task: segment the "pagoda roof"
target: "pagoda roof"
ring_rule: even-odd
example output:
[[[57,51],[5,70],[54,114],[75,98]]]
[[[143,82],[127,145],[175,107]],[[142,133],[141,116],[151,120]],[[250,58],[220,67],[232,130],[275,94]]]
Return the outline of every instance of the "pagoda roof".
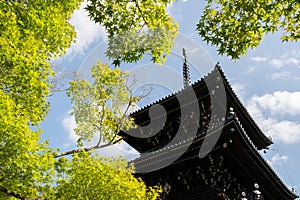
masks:
[[[269,147],[272,143],[271,139],[265,135],[252,118],[235,93],[221,68],[217,65],[214,70],[187,88],[181,90],[148,105],[130,114],[137,124],[141,127],[145,126],[153,120],[161,121],[165,118],[162,116],[155,116],[155,119],[150,119],[149,112],[150,108],[155,105],[163,106],[167,114],[164,126],[156,135],[146,138],[133,136],[124,132],[119,132],[126,142],[142,154],[141,156],[133,161],[137,172],[146,182],[174,173],[181,171],[189,171],[189,168],[198,167],[202,169],[210,169],[210,158],[224,158],[226,167],[238,180],[244,187],[251,188],[249,184],[258,183],[261,187],[260,189],[265,199],[279,200],[283,199],[292,200],[298,196],[287,188],[283,182],[265,160],[258,151]],[[226,101],[219,101],[218,106],[226,111],[226,115],[224,119],[218,119],[224,122],[215,123],[212,129],[207,130],[200,125],[204,119],[201,115],[199,126],[196,135],[191,135],[187,132],[181,137],[177,138],[173,135],[178,133],[177,132],[181,118],[181,108],[188,105],[190,100],[188,96],[189,89],[193,89],[197,97],[197,102],[199,106],[205,104],[204,107],[209,108],[210,96],[208,86],[216,80],[222,80],[226,96]],[[194,193],[188,193],[176,194],[186,198],[186,194],[192,195],[189,198],[209,199],[217,191],[200,182],[199,190],[195,190]],[[203,146],[212,141],[210,138],[219,138],[213,148],[206,151],[201,151]],[[180,105],[177,99],[178,96],[185,98],[185,105]],[[193,123],[196,119],[188,119],[185,121]],[[194,173],[190,179],[193,180]],[[190,109],[191,114],[194,111]],[[162,163],[166,163],[165,167]]]
[[[221,76],[221,80],[223,80],[224,87],[226,95],[226,102],[224,102],[224,106],[226,106],[228,111],[232,107],[235,112],[248,135],[251,141],[259,150],[268,148],[272,143],[271,139],[265,135],[255,122],[247,110],[241,102],[232,88],[223,71],[220,66],[216,65],[213,71],[212,71],[202,78],[191,85],[191,87],[197,95],[198,101],[209,92],[207,88],[203,90],[210,82],[214,81],[216,76]],[[150,108],[155,105],[162,105],[167,111],[172,110],[178,109],[180,110],[178,102],[176,98],[180,95],[184,96],[187,89],[183,87],[183,89],[162,98],[145,106],[130,114],[135,120],[138,125],[142,124],[146,121],[149,121],[149,117],[148,113]],[[141,153],[148,151],[154,147],[149,144],[150,139],[141,138],[137,138],[130,135],[126,133],[121,131],[120,134],[128,144],[134,148]]]
[[[234,91],[231,85],[225,75],[225,74],[221,68],[218,68],[219,71],[223,78],[225,87],[227,89],[226,93],[229,98],[233,104],[232,106],[234,106],[234,111],[236,112],[240,122],[243,124],[244,128],[246,131],[251,140],[259,150],[267,147],[272,144],[273,144],[272,139],[264,134],[255,121],[249,113],[247,109],[242,103],[235,92]]]

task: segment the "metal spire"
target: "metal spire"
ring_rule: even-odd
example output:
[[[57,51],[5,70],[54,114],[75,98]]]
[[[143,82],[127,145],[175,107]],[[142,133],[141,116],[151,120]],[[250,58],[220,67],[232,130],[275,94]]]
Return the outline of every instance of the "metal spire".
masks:
[[[189,67],[187,63],[186,53],[184,47],[183,49],[183,55],[184,59],[183,68],[183,80],[184,88],[188,88],[186,87],[190,86],[190,76]]]

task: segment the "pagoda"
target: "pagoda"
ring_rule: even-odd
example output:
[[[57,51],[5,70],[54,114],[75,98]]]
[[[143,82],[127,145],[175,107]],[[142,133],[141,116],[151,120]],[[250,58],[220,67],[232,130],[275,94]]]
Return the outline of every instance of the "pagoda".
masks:
[[[298,197],[295,193],[286,186],[259,152],[270,147],[272,140],[263,133],[236,95],[220,66],[216,65],[212,72],[190,85],[188,65],[185,58],[184,65],[184,88],[180,91],[174,93],[138,110],[131,114],[138,127],[129,131],[119,133],[128,144],[140,153],[140,157],[133,161],[138,177],[142,178],[148,186],[160,185],[163,189],[160,199],[207,200],[224,199],[233,200],[237,199],[246,200],[292,200]]]

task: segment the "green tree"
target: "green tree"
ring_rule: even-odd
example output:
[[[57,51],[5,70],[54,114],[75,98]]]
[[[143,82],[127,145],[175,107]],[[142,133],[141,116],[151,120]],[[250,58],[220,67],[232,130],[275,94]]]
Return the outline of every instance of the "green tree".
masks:
[[[117,185],[120,189],[115,191],[118,196],[126,195],[128,189],[133,192],[130,198],[139,199],[155,198],[159,190],[155,188],[147,188],[143,182],[133,177],[132,168],[128,168],[125,160],[104,160],[91,153],[85,153],[83,149],[72,153],[74,158],[64,159],[55,159],[59,153],[55,150],[48,147],[46,142],[40,142],[41,131],[38,124],[43,121],[47,113],[49,105],[47,99],[51,85],[48,78],[54,74],[49,63],[50,59],[61,56],[75,39],[75,30],[68,21],[73,11],[79,7],[81,0],[66,0],[56,1],[34,0],[7,1],[0,0],[0,134],[0,199],[20,199],[24,200],[35,199],[93,199],[93,195],[102,195],[105,200],[105,188],[113,196],[112,187]],[[125,77],[121,71],[116,69],[116,73],[111,73],[106,66],[101,73],[107,74],[106,79],[119,80],[117,76]],[[86,185],[76,185],[77,181],[84,183],[93,182],[90,185],[94,192],[90,194],[86,192]],[[104,116],[114,118],[115,113],[111,112]],[[82,134],[82,139],[88,139],[88,135]],[[118,95],[114,88],[111,95]],[[81,81],[76,82],[71,85],[80,85]],[[124,125],[128,124],[123,116]],[[100,183],[105,187],[97,188]],[[122,87],[117,82],[116,87]],[[119,102],[115,99],[113,105]],[[92,177],[98,181],[93,181]],[[98,79],[103,77],[94,77]],[[117,173],[120,169],[121,173]]]
[[[158,187],[151,188],[147,188],[141,179],[136,178],[131,174],[134,172],[133,168],[128,168],[127,161],[121,158],[112,159],[110,158],[100,158],[94,154],[86,152],[82,152],[78,154],[74,154],[71,162],[65,159],[69,163],[64,165],[65,167],[60,171],[64,172],[62,177],[58,178],[58,191],[56,195],[58,199],[64,200],[91,199],[111,199],[115,200],[124,199],[145,200],[156,199],[160,190]]]
[[[61,55],[74,39],[75,35],[74,29],[67,21],[73,12],[80,4],[81,0],[73,1],[64,0],[62,1],[45,1],[41,0],[29,1],[12,1],[0,0],[0,7],[0,114],[0,180],[1,199],[6,199],[10,196],[21,198],[23,197],[34,198],[41,196],[48,198],[52,193],[51,185],[53,180],[54,170],[54,159],[52,151],[46,147],[47,143],[39,143],[39,136],[41,132],[37,126],[45,117],[47,113],[48,107],[47,97],[49,92],[48,77],[52,74],[49,62],[50,58]]]
[[[39,137],[40,131],[32,131],[28,125],[28,121],[20,110],[21,105],[16,104],[9,95],[6,94],[0,89],[0,167],[0,199],[6,199],[10,196],[31,198],[38,197],[40,193],[46,198],[52,195],[51,186],[53,181],[54,169],[54,161],[53,153],[46,147],[46,143],[39,143]]]
[[[218,51],[220,54],[224,54],[233,58],[233,59],[237,59],[242,55],[246,54],[248,48],[254,48],[258,46],[264,35],[271,32],[280,31],[284,32],[281,38],[282,41],[298,41],[300,38],[300,2],[297,0],[252,0],[248,1],[234,0],[215,0],[217,1],[208,0],[205,9],[197,26],[200,36],[206,41],[218,47]]]
[[[300,4],[298,0],[252,0],[248,1],[236,0],[206,0],[206,5],[203,11],[199,11],[200,15],[200,20],[196,28],[201,38],[205,41],[217,47],[220,55],[225,54],[233,59],[237,59],[246,53],[247,49],[257,47],[264,35],[270,32],[283,31],[282,41],[298,41],[300,37],[300,27],[299,23],[300,17]],[[91,19],[105,27],[108,33],[109,43],[109,47],[107,50],[107,55],[115,60],[115,64],[120,64],[120,61],[129,62],[135,61],[139,59],[146,53],[151,55],[154,62],[160,63],[165,60],[165,55],[169,53],[175,40],[178,29],[177,23],[174,20],[166,11],[168,4],[177,3],[173,0],[149,0],[144,1],[134,0],[123,0],[119,1],[111,0],[102,1],[94,0],[88,0],[89,5],[86,8],[89,12]]]
[[[78,143],[78,147],[82,147],[84,141],[91,141],[94,137],[97,140],[94,146],[83,148],[83,150],[88,151],[105,147],[115,144],[121,141],[123,139],[117,134],[122,130],[126,130],[134,127],[133,118],[128,117],[128,112],[135,102],[139,101],[142,96],[133,96],[132,91],[127,82],[129,73],[121,71],[120,68],[111,69],[105,64],[104,65],[99,61],[92,67],[91,74],[94,82],[92,84],[87,80],[78,78],[77,80],[70,82],[70,87],[67,94],[71,97],[73,112],[77,126],[75,129],[75,133],[79,136]],[[60,157],[82,151],[80,149],[69,151],[61,154],[57,154],[56,157]]]
[[[75,36],[75,30],[68,22],[73,11],[79,6],[82,1],[80,0],[45,1],[41,0],[33,1],[12,1],[0,0],[0,7],[0,63],[1,67],[0,74],[0,83],[2,91],[11,97],[13,101],[17,104],[20,111],[29,120],[31,124],[35,125],[42,121],[47,114],[48,104],[46,98],[49,93],[48,77],[53,73],[50,68],[49,59],[62,55],[74,40]]]
[[[121,129],[128,128],[133,125],[132,120],[126,116],[128,110],[139,98],[132,96],[131,92],[126,83],[129,73],[120,71],[120,68],[111,69],[106,65],[99,62],[92,67],[91,74],[94,81],[92,85],[86,80],[77,80],[70,83],[69,93],[71,97],[75,118],[78,126],[75,130],[77,135],[83,140],[91,140],[94,134],[98,133],[100,138],[98,144],[99,145],[101,141],[109,141],[114,142],[118,137],[117,135]]]
[[[141,1],[137,0],[108,0],[104,1],[94,0],[88,0],[87,9],[92,20],[104,26],[107,32],[109,46],[106,53],[108,57],[114,59],[114,65],[120,65],[120,62],[134,62],[141,59],[144,54],[148,54],[152,57],[152,61],[158,63],[164,62],[166,58],[166,54],[170,53],[173,44],[176,38],[178,31],[178,25],[171,16],[167,13],[166,8],[168,3],[174,2],[174,0],[145,0]]]
[[[35,132],[30,129],[27,119],[14,108],[18,107],[10,97],[2,92],[0,97],[0,129],[3,133],[0,138],[1,144],[0,155],[1,173],[0,192],[0,197],[6,198],[33,199],[118,199],[122,198],[129,199],[156,199],[161,191],[160,187],[147,187],[142,181],[133,176],[134,168],[128,165],[127,161],[121,158],[116,159],[104,158],[98,157],[95,151],[89,151],[113,144],[121,140],[117,134],[120,129],[132,127],[132,120],[125,115],[130,107],[138,98],[133,96],[130,90],[124,90],[126,87],[127,72],[122,72],[119,68],[111,69],[109,67],[98,62],[92,69],[92,75],[95,80],[92,85],[85,80],[78,79],[72,82],[69,93],[73,103],[74,114],[77,120],[78,126],[76,132],[80,137],[80,141],[91,139],[94,134],[98,134],[102,136],[97,145],[87,148],[81,148],[69,152],[59,153],[51,149],[47,148],[47,143],[39,143],[39,136],[40,132]],[[104,145],[100,146],[101,141],[109,142]],[[72,158],[68,159],[64,156],[72,154]],[[81,142],[79,142],[79,147],[82,147]]]
[[[118,134],[120,130],[124,130],[133,127],[133,120],[127,116],[129,108],[140,98],[132,95],[130,88],[127,85],[128,72],[123,72],[118,68],[111,69],[106,65],[99,62],[92,67],[91,74],[94,82],[91,84],[88,80],[78,79],[71,82],[68,93],[71,98],[73,111],[77,125],[75,132],[79,136],[78,145],[79,149],[57,154],[54,156],[59,159],[56,165],[56,170],[59,174],[55,190],[57,199],[156,199],[161,191],[160,187],[147,187],[141,179],[138,179],[133,176],[134,168],[128,165],[127,161],[121,158],[117,159],[98,157],[95,150],[117,143],[122,139]],[[83,142],[87,140],[91,141],[95,134],[98,138],[95,145],[83,148]],[[72,155],[71,161],[65,158],[66,155]]]
[[[74,10],[78,8],[82,0],[62,0],[58,1],[38,0],[0,0],[0,148],[0,199],[66,199],[70,198],[91,199],[95,197],[106,198],[106,194],[111,194],[113,186],[117,186],[116,195],[122,198],[129,189],[133,195],[127,198],[142,199],[156,198],[160,190],[156,188],[147,188],[144,183],[132,176],[133,169],[127,166],[124,160],[107,160],[98,157],[92,150],[116,143],[122,139],[117,134],[120,129],[133,127],[132,119],[126,117],[126,111],[138,98],[133,96],[126,84],[127,73],[121,72],[120,68],[112,69],[100,63],[93,67],[92,74],[95,80],[93,84],[80,79],[72,82],[69,92],[73,104],[74,114],[78,125],[76,132],[80,138],[78,149],[62,153],[47,147],[47,142],[39,142],[41,131],[38,124],[45,119],[49,106],[47,99],[51,85],[48,78],[54,74],[49,63],[50,59],[61,56],[75,39],[75,31],[68,21]],[[236,59],[245,54],[248,48],[255,48],[266,33],[277,31],[283,31],[282,41],[297,41],[300,36],[299,25],[300,5],[298,0],[263,0],[239,1],[207,0],[207,4],[201,15],[197,29],[203,40],[216,46],[220,54],[224,54]],[[88,0],[87,9],[92,20],[104,26],[108,34],[109,44],[107,56],[113,59],[116,66],[124,62],[134,62],[142,58],[143,54],[149,54],[154,62],[162,63],[171,49],[178,32],[178,25],[166,10],[167,5],[176,0],[118,0]],[[99,136],[98,142],[94,147],[82,148],[82,141],[91,139],[95,134]],[[71,158],[61,157],[72,154]],[[117,170],[121,172],[118,176]]]

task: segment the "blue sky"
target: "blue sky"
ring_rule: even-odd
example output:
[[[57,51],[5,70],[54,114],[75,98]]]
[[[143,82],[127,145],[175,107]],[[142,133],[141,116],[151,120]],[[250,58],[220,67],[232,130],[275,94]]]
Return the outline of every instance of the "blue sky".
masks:
[[[273,138],[274,144],[266,153],[261,152],[268,162],[282,179],[290,188],[295,187],[300,193],[300,173],[298,169],[300,164],[300,147],[300,71],[300,43],[281,43],[280,38],[280,33],[266,35],[258,48],[248,51],[247,55],[235,62],[223,56],[218,55],[215,47],[210,46],[203,42],[195,30],[204,2],[195,0],[180,0],[167,8],[171,15],[178,21],[181,34],[188,37],[202,47],[201,51],[206,55],[208,60],[202,60],[212,66],[219,61],[228,79],[238,96],[265,134]],[[77,42],[71,46],[64,57],[55,61],[56,65],[62,65],[66,70],[78,69],[82,72],[86,72],[89,66],[97,59],[107,61],[102,52],[105,46],[104,42],[106,37],[104,29],[90,21],[83,9],[82,9],[75,12],[71,21],[77,32]],[[44,131],[41,139],[50,139],[50,146],[59,148],[63,151],[75,148],[76,137],[72,129],[76,126],[74,119],[70,114],[71,110],[71,104],[65,93],[57,93],[49,99],[51,105],[49,114],[41,127]],[[153,94],[138,105],[142,106],[177,89],[180,89],[182,83],[176,79],[176,84],[164,90],[154,86]],[[100,150],[102,155],[122,155],[130,159],[136,156],[134,151],[124,144],[120,144],[117,148]],[[182,59],[173,51],[168,61],[164,66],[175,73],[181,74]],[[133,69],[142,65],[151,65],[150,60],[146,61],[128,66],[122,66],[122,69]],[[192,69],[191,73],[192,81],[195,81],[205,74],[205,72],[199,73]],[[195,59],[198,55],[187,47],[187,55],[189,60]],[[162,80],[168,78],[162,72],[154,78]],[[152,65],[153,69],[159,68]]]

